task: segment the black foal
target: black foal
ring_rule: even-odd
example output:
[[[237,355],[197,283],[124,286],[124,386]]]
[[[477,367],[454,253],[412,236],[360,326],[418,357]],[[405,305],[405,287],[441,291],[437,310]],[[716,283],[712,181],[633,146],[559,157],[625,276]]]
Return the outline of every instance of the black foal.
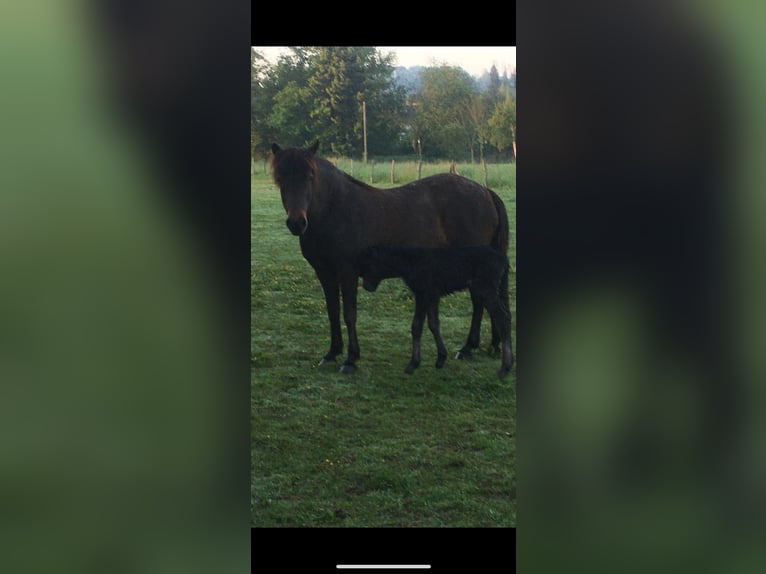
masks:
[[[510,329],[511,315],[500,295],[502,285],[508,286],[508,260],[505,255],[490,247],[409,248],[385,246],[377,246],[366,249],[358,259],[358,274],[363,277],[363,287],[369,291],[375,291],[381,280],[400,276],[415,295],[415,311],[412,323],[412,357],[404,372],[410,374],[419,366],[421,358],[420,348],[424,320],[427,314],[429,327],[436,341],[438,357],[435,368],[443,367],[448,354],[440,333],[438,308],[440,297],[461,290],[470,289],[472,296],[478,298],[487,309],[492,320],[493,329],[502,345],[502,361],[498,376],[503,377],[508,374],[514,363]]]

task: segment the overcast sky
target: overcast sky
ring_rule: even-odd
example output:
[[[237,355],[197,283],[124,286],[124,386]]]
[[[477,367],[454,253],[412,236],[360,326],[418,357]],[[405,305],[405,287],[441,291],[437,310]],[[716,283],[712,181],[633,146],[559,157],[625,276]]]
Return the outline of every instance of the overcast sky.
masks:
[[[446,64],[461,67],[473,76],[479,76],[490,69],[493,64],[497,67],[498,73],[502,76],[505,70],[509,76],[516,67],[516,48],[512,46],[507,47],[497,46],[443,46],[429,47],[425,46],[395,47],[378,46],[379,50],[384,53],[393,52],[396,56],[395,65],[408,67]],[[283,47],[256,47],[256,49],[271,61],[275,61],[279,54],[287,50]]]

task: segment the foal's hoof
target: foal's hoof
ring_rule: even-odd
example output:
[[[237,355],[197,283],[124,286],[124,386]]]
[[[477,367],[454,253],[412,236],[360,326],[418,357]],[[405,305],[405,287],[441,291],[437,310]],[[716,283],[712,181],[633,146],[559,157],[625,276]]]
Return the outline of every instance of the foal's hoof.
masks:
[[[435,366],[435,368],[439,369],[443,368],[444,365],[446,360],[446,356],[438,356]]]
[[[415,369],[418,365],[417,364],[409,363],[405,369],[404,372],[407,374],[413,374]]]
[[[346,375],[354,373],[356,370],[356,368],[354,364],[346,364],[344,363],[340,370],[340,373]]]
[[[458,360],[467,360],[472,358],[472,352],[468,349],[460,349],[462,350],[458,351],[455,358]]]

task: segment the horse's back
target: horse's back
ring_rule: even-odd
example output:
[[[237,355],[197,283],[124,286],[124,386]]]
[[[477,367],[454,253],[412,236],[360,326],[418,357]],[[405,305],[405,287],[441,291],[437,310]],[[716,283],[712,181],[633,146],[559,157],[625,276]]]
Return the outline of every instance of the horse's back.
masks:
[[[499,223],[499,215],[489,190],[475,181],[453,174],[438,174],[419,180],[424,192],[428,194],[435,212],[438,216],[448,244],[454,246],[490,244]]]

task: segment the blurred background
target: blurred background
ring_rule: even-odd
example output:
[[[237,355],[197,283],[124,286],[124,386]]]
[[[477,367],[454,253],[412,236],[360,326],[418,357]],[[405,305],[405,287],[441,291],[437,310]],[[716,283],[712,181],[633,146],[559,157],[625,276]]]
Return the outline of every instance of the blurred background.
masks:
[[[519,3],[517,14],[518,59],[520,64],[518,206],[518,364],[519,486],[518,571],[526,572],[590,571],[756,572],[766,567],[763,543],[766,496],[766,428],[763,417],[766,343],[764,304],[766,196],[764,174],[766,77],[763,6],[754,2],[730,3],[620,0],[608,3],[584,1],[563,11],[549,3]]]
[[[27,4],[6,3],[0,23],[0,116],[0,342],[0,569],[6,572],[241,572],[249,570],[249,296],[248,101],[249,3],[192,1],[46,0]]]

